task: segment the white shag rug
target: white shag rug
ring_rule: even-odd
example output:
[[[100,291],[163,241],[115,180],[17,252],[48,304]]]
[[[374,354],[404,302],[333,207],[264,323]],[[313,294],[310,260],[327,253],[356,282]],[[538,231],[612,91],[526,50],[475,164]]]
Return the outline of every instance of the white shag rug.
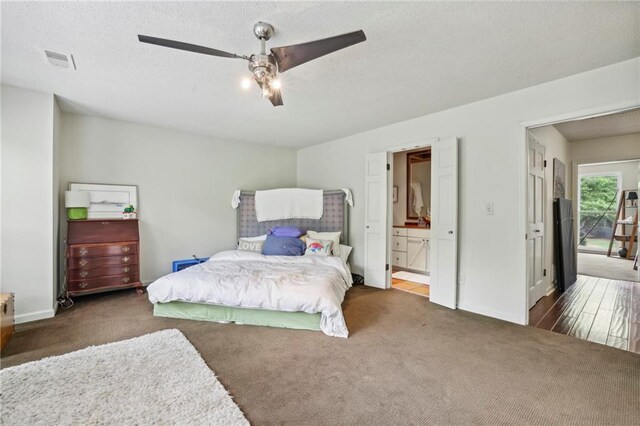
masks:
[[[119,342],[91,347],[74,352],[0,370],[0,425],[72,425],[249,425],[238,407],[196,350],[179,330],[170,329]]]
[[[392,274],[392,277],[403,280],[428,285],[429,283],[429,276],[410,272],[406,271],[397,271]]]

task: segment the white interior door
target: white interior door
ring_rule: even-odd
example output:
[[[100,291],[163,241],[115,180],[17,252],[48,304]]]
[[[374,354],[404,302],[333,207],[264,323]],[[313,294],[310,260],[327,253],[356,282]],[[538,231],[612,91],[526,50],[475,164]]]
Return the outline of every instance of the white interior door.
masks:
[[[365,171],[366,177],[365,237],[365,258],[364,277],[366,285],[381,288],[386,288],[387,266],[387,213],[388,209],[387,196],[387,152],[367,154]]]
[[[545,152],[545,147],[536,141],[529,134],[528,139],[528,153],[527,157],[528,167],[527,238],[527,268],[528,302],[529,310],[541,298],[545,295],[546,291],[544,280],[544,196],[545,174],[544,166]]]
[[[457,242],[458,196],[458,151],[456,138],[435,141],[432,146],[432,167],[431,171],[432,185],[431,206],[432,216],[431,220],[430,275],[430,301],[454,309],[457,305]]]

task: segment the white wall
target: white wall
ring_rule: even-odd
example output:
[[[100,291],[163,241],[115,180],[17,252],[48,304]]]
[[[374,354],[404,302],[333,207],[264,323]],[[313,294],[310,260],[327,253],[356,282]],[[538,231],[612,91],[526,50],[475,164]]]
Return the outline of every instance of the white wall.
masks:
[[[54,316],[54,303],[56,245],[53,212],[57,209],[54,176],[54,127],[55,101],[52,95],[14,87],[2,85],[1,90],[2,153],[1,230],[2,251],[1,292],[15,292],[16,323]]]
[[[201,257],[209,256],[217,251],[236,248],[236,211],[229,206],[234,189],[265,189],[296,186],[296,152],[288,149],[225,141],[183,132],[93,117],[62,113],[61,180],[64,188],[71,182],[137,185],[141,236],[141,277],[144,282],[153,280],[171,271],[172,260],[190,258],[193,253]]]
[[[570,144],[570,155],[572,160],[577,164],[584,164],[610,161],[629,160],[640,158],[640,133],[631,134],[604,138],[600,138],[580,141],[572,141]]]
[[[459,241],[459,271],[465,275],[465,280],[459,291],[459,308],[523,324],[527,321],[525,241],[525,134],[523,124],[545,119],[550,122],[564,114],[578,114],[595,106],[616,108],[621,104],[640,103],[640,58],[631,60],[471,104],[313,146],[298,151],[298,186],[347,187],[352,189],[356,203],[351,212],[351,242],[354,247],[352,258],[355,272],[361,272],[363,267],[364,213],[364,166],[366,154],[385,150],[391,146],[420,141],[433,137],[458,137],[460,150]],[[483,202],[494,202],[495,215],[483,215]]]
[[[566,173],[565,198],[569,199],[573,199],[572,185],[572,164],[570,156],[570,142],[553,126],[546,126],[537,128],[530,131],[540,143],[545,146],[545,158],[547,162],[547,167],[545,170],[545,222],[544,267],[548,273],[544,278],[547,291],[552,291],[555,280],[555,265],[553,213],[554,184],[553,161],[555,157],[566,165]]]

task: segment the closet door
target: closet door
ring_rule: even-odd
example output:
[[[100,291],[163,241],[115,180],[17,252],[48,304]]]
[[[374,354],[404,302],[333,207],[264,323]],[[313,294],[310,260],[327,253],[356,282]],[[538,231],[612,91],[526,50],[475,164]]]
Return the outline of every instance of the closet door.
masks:
[[[430,301],[453,309],[457,308],[457,242],[458,196],[458,150],[456,138],[435,141],[432,147],[432,199],[431,206],[432,211],[431,232],[431,258]]]
[[[364,233],[365,239],[365,261],[364,276],[366,285],[386,289],[388,269],[387,262],[387,212],[388,208],[387,195],[387,152],[368,154],[366,161],[366,174],[365,178],[366,188],[365,227]]]

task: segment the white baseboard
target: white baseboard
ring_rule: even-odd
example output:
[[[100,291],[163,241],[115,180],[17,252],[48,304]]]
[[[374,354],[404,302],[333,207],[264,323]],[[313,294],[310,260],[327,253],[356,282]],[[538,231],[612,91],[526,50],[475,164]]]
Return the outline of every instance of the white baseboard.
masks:
[[[523,319],[515,318],[511,315],[500,312],[478,307],[471,304],[462,303],[458,303],[458,309],[490,317],[509,322],[521,325],[526,325],[526,321]]]
[[[20,324],[39,320],[54,317],[55,311],[52,307],[52,309],[23,314],[17,315],[14,318],[15,324]]]

